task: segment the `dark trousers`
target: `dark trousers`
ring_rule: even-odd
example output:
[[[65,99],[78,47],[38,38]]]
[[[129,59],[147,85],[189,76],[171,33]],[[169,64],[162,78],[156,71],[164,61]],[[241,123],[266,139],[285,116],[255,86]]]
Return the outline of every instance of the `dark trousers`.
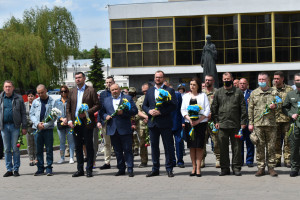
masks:
[[[299,172],[300,168],[300,132],[299,128],[295,127],[295,131],[289,135],[290,149],[291,157],[291,171],[294,171]]]
[[[44,170],[44,144],[46,148],[46,159],[47,165],[46,170],[48,169],[52,169],[53,159],[53,129],[44,129],[46,130],[42,130],[35,134],[34,138],[35,140],[36,148],[37,152],[36,155],[38,161],[37,166],[38,167],[38,171],[43,172]]]
[[[83,145],[87,146],[86,147],[87,153],[87,162],[86,171],[91,172],[92,172],[93,166],[94,151],[93,144],[93,129],[89,129],[83,124],[80,126],[76,127],[76,131],[77,135],[75,134],[73,134],[75,143],[75,147],[77,162],[77,170],[83,172],[84,170],[84,162],[83,149]]]
[[[182,129],[180,128],[181,129],[173,130],[172,129],[172,133],[174,137],[175,142],[176,156],[175,158],[175,155],[173,155],[174,160],[173,161],[173,166],[176,166],[176,158],[177,156],[177,164],[182,165],[184,164],[183,158],[183,154],[184,146],[183,140],[181,136],[181,133]],[[175,153],[175,151],[173,150],[171,151]],[[174,145],[175,144],[171,145],[174,146]]]
[[[149,127],[149,131],[151,144],[151,149],[153,166],[152,171],[159,171],[160,165],[160,160],[159,162],[160,156],[160,152],[159,145],[160,135],[161,135],[165,152],[165,166],[167,171],[172,171],[173,169],[173,165],[172,163],[174,159],[174,144],[172,132],[171,128],[159,128],[155,126],[156,127]]]
[[[2,137],[0,133],[0,159],[2,159],[4,155],[3,152],[4,151],[4,147]]]
[[[133,158],[132,145],[133,141],[132,138],[132,134],[122,135],[120,135],[116,130],[115,134],[110,136],[111,138],[111,144],[112,144],[116,155],[117,161],[117,167],[121,172],[125,172],[126,167],[125,162],[126,162],[129,174],[131,172],[133,172]]]
[[[229,148],[229,138],[231,143],[232,157],[232,169],[235,170],[241,170],[242,159],[241,158],[241,140],[237,138],[233,137],[238,133],[239,129],[219,129],[218,138],[219,145],[220,149],[220,160],[221,170],[229,170],[230,168]]]
[[[243,134],[242,149],[241,153],[242,157],[242,164],[244,164],[244,143],[246,143],[247,152],[246,159],[246,164],[253,164],[254,160],[254,156],[255,148],[250,139],[250,134],[252,133],[248,130],[248,126],[247,128],[243,129]]]

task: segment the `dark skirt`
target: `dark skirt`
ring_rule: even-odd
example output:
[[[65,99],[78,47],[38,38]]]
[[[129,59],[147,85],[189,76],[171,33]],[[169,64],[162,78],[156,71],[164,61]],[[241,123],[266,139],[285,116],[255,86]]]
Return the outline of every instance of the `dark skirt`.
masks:
[[[190,123],[185,122],[185,130],[187,146],[189,148],[199,148],[203,149],[205,144],[205,133],[207,126],[207,122],[201,123],[194,127],[194,140],[192,140],[189,134],[191,127]]]

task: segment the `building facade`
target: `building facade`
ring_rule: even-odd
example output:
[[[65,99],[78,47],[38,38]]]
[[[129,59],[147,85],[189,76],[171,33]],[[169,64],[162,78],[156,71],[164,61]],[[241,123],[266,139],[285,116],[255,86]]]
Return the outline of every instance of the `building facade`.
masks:
[[[250,0],[246,1],[230,0],[209,0],[207,1],[180,1],[119,5],[109,5],[109,12],[111,39],[111,74],[120,75],[128,75],[130,85],[137,86],[143,82],[153,80],[153,73],[159,69],[164,71],[173,85],[181,84],[196,75],[200,77],[203,71],[200,65],[201,57],[206,35],[210,34],[218,52],[217,69],[220,73],[228,71],[233,73],[236,78],[246,77],[252,87],[256,87],[257,73],[261,71],[269,71],[271,76],[274,71],[280,70],[284,72],[290,85],[294,73],[299,72],[300,68],[300,0]]]

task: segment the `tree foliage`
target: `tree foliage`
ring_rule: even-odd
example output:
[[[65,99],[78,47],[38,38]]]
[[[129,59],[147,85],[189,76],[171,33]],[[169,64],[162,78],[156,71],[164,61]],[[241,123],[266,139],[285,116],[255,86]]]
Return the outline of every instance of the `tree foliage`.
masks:
[[[27,44],[23,46],[22,45],[10,46],[6,47],[22,52],[31,51],[37,53],[37,58],[40,59],[35,66],[41,74],[32,74],[34,75],[47,76],[47,80],[51,79],[50,82],[39,82],[34,84],[42,83],[48,86],[55,85],[62,80],[63,75],[66,71],[66,67],[69,55],[79,48],[79,33],[70,12],[66,8],[60,7],[55,7],[52,9],[45,7],[40,8],[25,10],[24,12],[22,21],[13,17],[6,22],[3,28],[3,31],[9,34],[14,34],[20,37],[20,40],[24,41],[28,37],[35,38],[36,42],[34,43],[27,42]],[[23,59],[18,58],[18,68],[24,68],[23,71],[27,71],[26,66],[31,62],[28,57],[23,57]],[[46,81],[46,79],[38,77],[34,77],[38,81]],[[26,87],[26,83],[23,83],[17,87]],[[6,60],[5,63],[12,63],[12,60]],[[40,48],[36,49],[37,40]],[[19,80],[22,82],[28,81],[26,79]],[[5,57],[5,59],[13,59],[9,57]],[[15,72],[7,72],[11,74]]]
[[[100,90],[105,88],[104,84],[105,82],[102,68],[104,65],[98,49],[97,45],[96,45],[93,50],[92,59],[92,63],[91,68],[90,66],[91,71],[88,71],[88,81],[92,83],[94,88],[96,89],[96,91]]]
[[[92,59],[93,53],[94,52],[94,48],[93,48],[89,50],[84,49],[81,51],[74,52],[74,58],[77,59]],[[110,54],[108,49],[98,48],[98,53],[99,51],[100,58],[110,58]]]

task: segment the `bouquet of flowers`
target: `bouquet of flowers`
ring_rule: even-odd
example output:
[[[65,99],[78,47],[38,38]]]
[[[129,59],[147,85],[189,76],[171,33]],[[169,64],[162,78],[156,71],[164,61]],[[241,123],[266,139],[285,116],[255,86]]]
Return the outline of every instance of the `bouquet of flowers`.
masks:
[[[47,124],[45,124],[51,121],[55,121],[57,118],[57,117],[61,115],[62,113],[59,109],[55,107],[56,108],[52,108],[52,110],[51,110],[49,115],[42,121],[44,124],[45,127]],[[41,131],[37,129],[36,131],[32,133],[34,135],[38,133],[39,132]]]
[[[189,105],[187,109],[188,113],[188,116],[193,120],[197,120],[199,117],[200,110],[204,109],[200,106],[201,105],[195,104],[193,105]],[[193,141],[194,139],[194,127],[192,127],[189,133],[190,136]]]
[[[241,140],[243,139],[243,135],[242,130],[241,128],[238,133],[239,134],[235,134],[235,138],[237,138]]]
[[[146,147],[150,146],[150,141],[149,130],[147,126],[146,133],[145,146]]]
[[[219,130],[219,129],[216,128],[214,122],[208,122],[208,124],[209,126],[212,131],[212,133],[217,134]]]
[[[131,105],[129,101],[125,98],[124,99],[123,97],[122,102],[111,116],[112,117],[116,116],[118,112],[122,110],[125,111],[129,111],[131,109]],[[105,123],[108,121],[106,120],[103,122]]]
[[[171,96],[169,92],[163,89],[158,89],[159,93],[158,98],[157,96],[156,101],[155,110],[157,110],[161,107],[164,102],[168,102],[171,101]],[[155,120],[154,119],[154,116],[152,116],[151,121]]]
[[[264,111],[260,116],[255,122],[259,121],[262,117],[270,113],[271,109],[270,108],[270,104],[266,104],[265,106],[265,110]],[[272,104],[276,104],[277,108],[279,104],[282,104],[282,99],[278,96],[277,95],[271,103]]]
[[[17,141],[16,145],[19,149],[21,145],[24,145],[23,140],[23,136],[24,135],[20,134]]]
[[[78,113],[76,119],[74,123],[74,127],[77,126],[81,126],[82,124],[82,122],[80,118],[79,119],[79,115],[85,113],[87,122],[87,124],[90,124],[91,122],[91,120],[87,111],[88,111],[89,108],[87,104],[85,103],[83,103],[78,111]],[[69,132],[69,134],[73,134],[74,133],[74,129],[71,129]]]

